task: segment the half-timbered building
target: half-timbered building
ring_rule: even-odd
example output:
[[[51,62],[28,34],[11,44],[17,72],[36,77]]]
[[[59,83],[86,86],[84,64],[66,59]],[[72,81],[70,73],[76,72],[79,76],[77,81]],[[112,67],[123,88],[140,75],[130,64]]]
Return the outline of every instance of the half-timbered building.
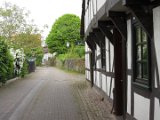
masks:
[[[160,120],[160,52],[160,0],[83,0],[82,10],[81,33],[81,37],[85,40],[86,46],[85,44],[86,74],[86,78],[91,84],[93,86],[97,88],[104,93],[104,95],[107,99],[111,100],[114,107],[114,111],[116,115],[122,115],[124,119],[130,120],[134,119],[141,120]]]

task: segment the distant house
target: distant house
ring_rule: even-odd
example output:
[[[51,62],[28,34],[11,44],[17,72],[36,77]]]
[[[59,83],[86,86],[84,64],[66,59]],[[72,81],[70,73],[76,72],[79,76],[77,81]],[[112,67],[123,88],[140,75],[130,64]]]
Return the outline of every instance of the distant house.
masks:
[[[49,53],[48,48],[47,46],[43,46],[43,50],[44,54],[42,60],[42,64],[47,64],[49,59],[54,57],[56,55],[54,54]]]
[[[160,1],[158,0],[83,0],[82,11],[81,31],[81,35],[85,40],[86,43],[85,48],[86,52],[85,56],[86,62],[86,78],[91,84],[91,85],[96,87],[103,92],[106,97],[111,100],[114,105],[114,110],[116,115],[122,115],[124,119],[130,120],[134,119],[141,120],[160,120]]]

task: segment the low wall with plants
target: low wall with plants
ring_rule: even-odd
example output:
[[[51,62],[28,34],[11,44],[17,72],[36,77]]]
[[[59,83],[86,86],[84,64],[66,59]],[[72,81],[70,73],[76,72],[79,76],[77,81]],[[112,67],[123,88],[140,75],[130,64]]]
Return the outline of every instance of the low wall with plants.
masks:
[[[58,59],[55,60],[54,65],[51,66],[56,66],[56,67],[71,71],[79,72],[80,73],[84,73],[85,71],[85,62],[84,58],[70,58],[63,61]]]
[[[74,71],[82,73],[84,73],[85,69],[85,65],[84,64],[85,60],[83,59],[79,59],[81,58],[77,59],[68,59],[64,61],[64,68],[68,70]]]

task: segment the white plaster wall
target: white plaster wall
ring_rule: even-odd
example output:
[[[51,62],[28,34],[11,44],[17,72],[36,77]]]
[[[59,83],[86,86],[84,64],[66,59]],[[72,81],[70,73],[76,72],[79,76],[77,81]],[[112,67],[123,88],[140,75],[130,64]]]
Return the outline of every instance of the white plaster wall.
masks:
[[[91,0],[90,5],[90,16],[91,16],[90,20],[92,20],[94,16],[94,8],[92,0]]]
[[[127,42],[127,61],[128,65],[127,65],[129,70],[130,68],[131,70],[132,60],[132,47],[131,34],[131,20],[128,20],[127,23],[127,32],[128,30],[127,35],[128,35]]]
[[[112,87],[111,91],[112,89],[111,93],[111,97],[113,100],[113,90],[115,82],[115,80],[116,79],[112,78]]]
[[[97,79],[97,71],[95,71],[94,74],[95,77],[93,82],[96,83]]]
[[[88,71],[88,80],[91,80],[90,75],[90,71]]]
[[[132,76],[128,75],[127,80],[128,80],[127,91],[127,113],[130,114],[131,114],[131,77]]]
[[[88,27],[91,22],[91,21],[95,16],[99,9],[103,6],[106,1],[107,0],[90,0],[89,5],[87,5],[87,1],[86,0],[85,13],[85,31],[86,31]]]
[[[99,73],[100,72],[96,71],[96,78],[94,84],[98,85],[97,84],[97,80],[99,79]]]
[[[111,59],[110,57],[111,64],[110,71],[111,72],[114,72],[114,68],[113,71],[112,70],[112,68],[114,60],[114,47],[110,42],[110,55]]]
[[[97,7],[96,3],[97,5],[97,0],[92,0],[93,2],[92,1],[94,13],[95,15],[97,12]]]
[[[86,9],[85,16],[85,26],[84,24],[85,28],[85,33],[87,29],[89,24],[88,13],[88,9]]]
[[[89,7],[88,8],[89,14],[88,15],[89,21],[88,21],[90,25],[91,17],[91,11],[92,13],[91,8],[91,2],[89,2]]]
[[[155,98],[154,100],[155,104],[154,108],[155,108],[154,112],[155,110],[154,120],[160,120],[160,102],[158,98]]]
[[[135,93],[134,94],[134,117],[138,120],[149,120],[150,110],[150,100],[146,98],[145,98],[142,96]]]
[[[114,82],[114,78],[113,78],[107,76],[107,84],[106,88],[107,92],[106,92],[109,97],[110,87],[111,84],[111,94],[110,98],[113,99],[113,94]],[[112,84],[111,82],[112,80]]]
[[[85,55],[85,68],[90,69],[90,65],[89,60],[90,62],[89,53],[88,53],[86,54]],[[87,79],[90,80],[90,71],[86,70],[85,73]],[[89,48],[86,42],[85,45],[85,51],[88,52],[91,50]]]
[[[98,84],[98,87],[102,89],[102,73],[100,73]]]
[[[97,44],[96,46],[97,50],[97,56],[100,55],[100,48]]]
[[[103,6],[106,1],[107,0],[97,0],[97,11]]]
[[[157,77],[157,72],[154,73],[155,81],[154,79],[155,84],[155,88],[158,88]]]
[[[159,71],[154,73],[155,77],[155,88],[158,88],[159,84],[160,86],[160,81],[158,82],[157,83],[157,79],[160,79],[160,78],[157,78],[157,74],[159,74],[160,76],[160,6],[155,8],[154,7],[153,11],[154,31],[154,45],[156,53],[157,60],[157,64],[159,69]],[[155,104],[154,108],[155,106],[155,110],[154,113],[155,111],[154,118],[156,120],[160,120],[160,102],[158,98],[155,98]]]
[[[90,80],[89,76],[89,72],[90,73],[87,69],[85,73],[86,73],[86,79]]]
[[[87,4],[88,0],[85,0],[85,9],[87,9]]]
[[[100,72],[97,71],[97,77],[95,83],[96,86],[100,87],[100,84],[99,83],[101,75]]]
[[[160,6],[154,9],[153,10],[153,14],[154,28],[154,44],[156,52],[157,61],[158,69],[159,67],[160,68],[160,10]],[[155,86],[156,88],[158,83],[160,86],[160,81],[159,83],[155,82],[156,83]],[[159,70],[159,73],[158,73],[160,76],[160,69]],[[155,74],[157,74],[156,72]],[[158,79],[157,77],[156,79]]]
[[[127,34],[128,32],[127,45],[127,67],[129,70],[133,68],[131,68],[132,60],[131,62],[132,58],[132,50],[131,52],[132,48],[131,31],[131,20],[128,20],[127,23],[127,32],[128,30]],[[130,115],[131,113],[131,77],[132,76],[128,75],[127,80],[128,85],[127,86],[127,111]]]
[[[49,60],[49,58],[53,58],[55,55],[50,53],[46,53],[43,55],[42,62],[43,63]]]
[[[106,75],[102,74],[102,90],[105,92],[107,92],[107,89],[106,91],[107,87],[107,82]]]
[[[107,75],[107,84],[106,89],[106,93],[109,97],[109,93],[110,87],[111,77],[108,77]]]
[[[85,55],[85,67],[88,69],[90,69],[90,65],[89,60],[90,62],[89,53],[88,53],[86,54]],[[86,52],[90,52],[90,50],[86,42],[85,45],[85,50]]]

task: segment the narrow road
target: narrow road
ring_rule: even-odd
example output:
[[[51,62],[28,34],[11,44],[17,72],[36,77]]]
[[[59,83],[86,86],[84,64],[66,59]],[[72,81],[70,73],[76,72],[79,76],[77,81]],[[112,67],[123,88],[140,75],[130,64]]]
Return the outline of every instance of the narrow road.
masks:
[[[101,96],[100,96],[91,88],[87,85],[84,76],[85,75],[67,73],[63,71],[56,68],[50,67],[40,67],[42,68],[37,68],[36,72],[30,74],[23,79],[20,79],[7,85],[0,88],[0,120],[116,120],[114,116],[110,115],[111,106],[106,102],[101,100]]]

